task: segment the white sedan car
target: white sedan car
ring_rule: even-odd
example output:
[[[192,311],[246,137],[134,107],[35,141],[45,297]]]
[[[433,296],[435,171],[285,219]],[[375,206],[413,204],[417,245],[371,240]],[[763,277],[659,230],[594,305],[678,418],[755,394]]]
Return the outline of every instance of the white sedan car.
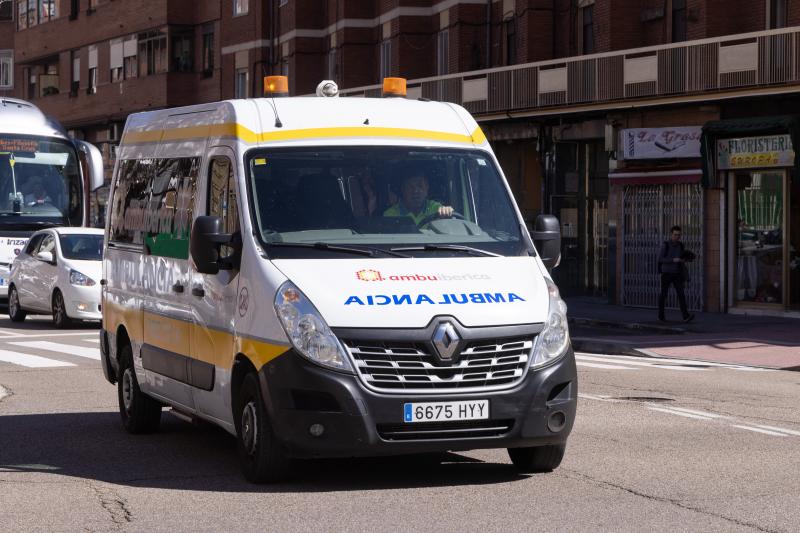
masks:
[[[33,234],[25,247],[12,264],[8,290],[9,304],[9,315],[12,321],[22,322],[28,314],[52,314],[55,325],[60,328],[67,327],[74,320],[101,320],[100,303],[101,295],[100,280],[102,269],[103,230],[90,228],[58,227],[39,231]]]

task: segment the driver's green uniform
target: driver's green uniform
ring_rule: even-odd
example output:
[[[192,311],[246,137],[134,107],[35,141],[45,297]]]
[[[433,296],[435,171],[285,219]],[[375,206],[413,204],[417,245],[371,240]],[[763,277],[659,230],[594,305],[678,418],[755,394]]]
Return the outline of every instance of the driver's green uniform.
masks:
[[[438,214],[438,211],[442,204],[433,200],[428,199],[420,212],[416,213],[411,212],[404,207],[401,202],[398,202],[384,211],[383,216],[388,217],[410,217],[417,226],[418,224],[427,218]]]

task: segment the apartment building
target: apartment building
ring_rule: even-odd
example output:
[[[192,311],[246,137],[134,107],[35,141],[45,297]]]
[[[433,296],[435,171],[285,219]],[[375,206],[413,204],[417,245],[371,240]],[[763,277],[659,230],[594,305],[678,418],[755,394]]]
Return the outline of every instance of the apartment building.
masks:
[[[20,0],[0,0],[0,94],[29,98],[79,136],[100,145],[111,168],[122,124],[130,112],[258,95],[264,74],[288,74],[291,94],[310,94],[321,79],[336,79],[346,96],[379,96],[381,78],[395,75],[409,78],[409,96],[457,102],[475,114],[494,147],[528,223],[541,212],[552,212],[562,220],[563,263],[556,273],[565,292],[593,294],[629,305],[654,306],[659,288],[654,256],[672,224],[682,224],[687,246],[697,253],[688,285],[690,307],[710,311],[791,313],[800,306],[800,190],[796,184],[794,151],[800,73],[800,0]],[[104,193],[97,197],[98,221],[103,219]]]

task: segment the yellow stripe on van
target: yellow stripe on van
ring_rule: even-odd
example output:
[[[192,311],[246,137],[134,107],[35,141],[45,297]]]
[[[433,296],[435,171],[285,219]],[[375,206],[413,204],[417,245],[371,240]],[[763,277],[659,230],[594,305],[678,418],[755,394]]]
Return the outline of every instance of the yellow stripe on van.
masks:
[[[248,144],[301,140],[308,140],[334,138],[396,138],[482,145],[487,139],[479,127],[470,135],[424,130],[362,126],[356,127],[341,127],[286,130],[257,133],[238,123],[221,124],[170,129],[166,130],[134,131],[125,132],[122,143],[127,144],[135,144],[166,141],[178,141],[211,137],[227,137],[236,138]]]
[[[256,370],[260,370],[265,364],[273,360],[279,356],[289,351],[290,347],[283,345],[276,345],[248,338],[241,338],[237,340],[237,353],[241,353],[248,357],[253,364]]]

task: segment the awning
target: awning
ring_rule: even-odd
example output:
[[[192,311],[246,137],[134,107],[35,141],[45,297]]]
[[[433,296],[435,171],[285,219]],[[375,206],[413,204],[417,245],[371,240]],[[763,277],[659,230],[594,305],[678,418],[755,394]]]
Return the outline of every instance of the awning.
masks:
[[[627,171],[613,172],[609,173],[609,179],[611,184],[616,185],[641,185],[664,184],[699,183],[703,174],[702,169],[698,169],[663,171]]]

